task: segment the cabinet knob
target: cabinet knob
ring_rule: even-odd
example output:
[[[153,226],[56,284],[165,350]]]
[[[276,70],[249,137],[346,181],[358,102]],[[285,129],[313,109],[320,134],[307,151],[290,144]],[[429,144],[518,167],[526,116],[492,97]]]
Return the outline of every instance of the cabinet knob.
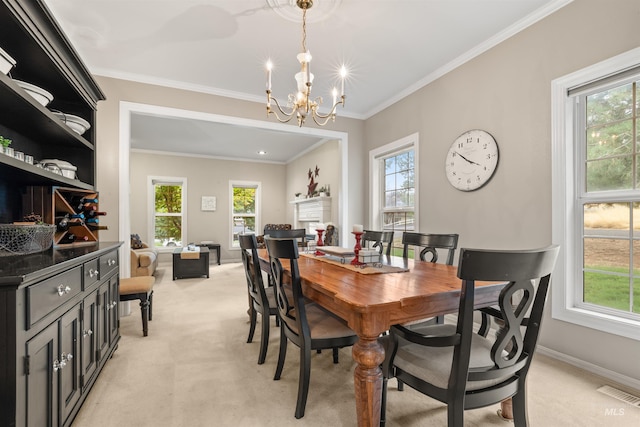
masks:
[[[93,331],[89,329],[90,330],[87,330],[83,331],[83,338],[89,336],[91,336],[93,333]]]
[[[61,284],[57,287],[57,292],[59,296],[62,296],[69,293],[72,290],[70,286]]]
[[[53,363],[53,371],[56,372],[60,369],[62,369],[63,365],[56,359]]]
[[[108,266],[112,266],[116,264],[116,260],[114,259],[108,259],[107,262]]]
[[[96,279],[99,275],[99,271],[97,270],[91,269],[90,268],[89,273],[90,278],[94,278],[95,275]]]

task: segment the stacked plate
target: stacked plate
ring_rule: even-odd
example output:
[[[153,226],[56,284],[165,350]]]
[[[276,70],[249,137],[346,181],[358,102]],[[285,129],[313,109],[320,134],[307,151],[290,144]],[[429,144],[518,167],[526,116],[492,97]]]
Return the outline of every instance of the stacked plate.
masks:
[[[69,127],[75,132],[80,135],[84,134],[85,131],[90,128],[90,124],[85,120],[80,117],[73,115],[60,112],[53,112],[53,114],[65,123]]]
[[[53,95],[47,91],[39,87],[29,83],[14,79],[14,82],[40,103],[41,105],[46,106],[53,100]]]
[[[4,73],[6,75],[9,73],[12,68],[16,65],[16,61],[1,48],[0,49],[0,72]]]

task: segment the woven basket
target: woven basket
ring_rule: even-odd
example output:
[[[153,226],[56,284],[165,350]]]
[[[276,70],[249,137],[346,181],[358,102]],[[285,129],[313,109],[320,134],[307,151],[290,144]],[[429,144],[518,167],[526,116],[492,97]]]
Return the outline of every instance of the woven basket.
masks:
[[[44,251],[48,249],[52,246],[54,233],[56,229],[56,225],[24,225],[0,224],[0,256],[22,255]]]

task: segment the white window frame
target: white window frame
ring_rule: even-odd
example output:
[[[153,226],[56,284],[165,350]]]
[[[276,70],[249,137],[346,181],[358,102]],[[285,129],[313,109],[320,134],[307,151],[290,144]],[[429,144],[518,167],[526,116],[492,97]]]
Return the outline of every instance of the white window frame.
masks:
[[[383,221],[383,203],[384,197],[383,190],[384,170],[381,166],[381,159],[410,150],[414,150],[414,175],[415,185],[414,206],[413,210],[414,216],[414,224],[415,230],[419,230],[419,153],[418,149],[419,145],[419,133],[414,133],[393,142],[384,145],[369,152],[370,186],[371,191],[369,224],[373,228],[381,229]]]
[[[233,229],[234,225],[233,220],[234,216],[233,195],[233,191],[234,187],[247,187],[256,189],[256,205],[255,220],[256,234],[262,234],[257,231],[262,229],[261,220],[261,182],[257,181],[242,181],[234,180],[229,182],[229,235],[229,250],[240,250],[240,246],[233,246]]]
[[[593,311],[575,302],[581,300],[578,293],[581,288],[582,278],[581,272],[582,218],[583,213],[576,202],[579,195],[578,171],[581,166],[579,147],[574,147],[574,111],[573,98],[568,96],[569,90],[631,68],[640,64],[640,47],[557,79],[552,82],[552,227],[553,242],[561,245],[552,287],[552,318],[568,322],[640,341],[640,322],[635,320],[607,313]]]
[[[182,188],[181,220],[182,225],[181,232],[181,240],[184,247],[187,235],[187,193],[187,177],[147,176],[147,199],[148,215],[149,219],[148,224],[148,236],[150,236],[150,242],[147,243],[156,249],[160,252],[173,252],[174,247],[155,247],[155,184],[180,185]]]

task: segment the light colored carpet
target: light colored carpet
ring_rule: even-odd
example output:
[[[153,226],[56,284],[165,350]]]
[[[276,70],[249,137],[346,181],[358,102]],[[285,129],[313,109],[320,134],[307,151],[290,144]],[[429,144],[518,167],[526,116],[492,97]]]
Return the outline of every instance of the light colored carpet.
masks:
[[[246,284],[241,264],[211,265],[210,278],[171,280],[171,265],[160,265],[154,290],[153,320],[149,323],[149,337],[142,337],[140,313],[136,301],[131,304],[131,315],[121,318],[121,341],[112,359],[108,362],[73,423],[73,427],[128,426],[144,427],[251,426],[355,426],[356,420],[353,385],[353,364],[350,348],[340,350],[340,364],[332,364],[331,352],[312,353],[311,382],[305,417],[299,420],[294,418],[298,379],[298,348],[290,344],[281,381],[273,381],[280,332],[273,321],[266,363],[257,365],[260,331],[258,324],[253,343],[247,344],[248,325]],[[640,426],[640,410],[596,391],[606,380],[542,355],[537,355],[529,375],[529,417],[532,426],[551,427]],[[406,386],[403,392],[397,391],[395,380],[390,380],[387,426],[446,426],[446,407]],[[466,426],[490,426],[507,427],[514,424],[497,418],[497,406],[465,412]]]

